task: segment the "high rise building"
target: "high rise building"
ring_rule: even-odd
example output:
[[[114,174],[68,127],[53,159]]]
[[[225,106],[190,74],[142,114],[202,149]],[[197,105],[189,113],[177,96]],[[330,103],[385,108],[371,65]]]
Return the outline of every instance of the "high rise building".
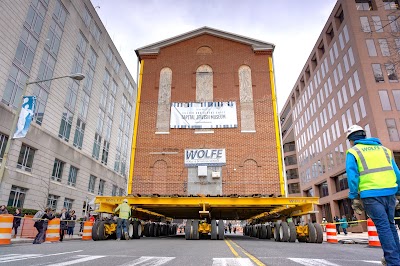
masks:
[[[355,123],[365,128],[368,136],[378,137],[385,146],[393,150],[396,162],[400,165],[400,140],[399,136],[400,114],[400,90],[397,66],[400,61],[399,53],[400,43],[400,25],[398,20],[400,13],[399,1],[375,0],[338,0],[306,62],[281,112],[281,121],[289,195],[320,196],[319,212],[311,218],[320,222],[325,216],[329,222],[337,215],[346,215],[349,219],[354,215],[348,195],[348,187],[345,166],[346,151],[350,146],[345,134],[346,129]]]
[[[63,207],[76,210],[79,216],[86,203],[98,195],[125,195],[129,165],[136,91],[136,84],[111,39],[90,1],[53,0],[37,0],[27,1],[1,1],[0,6],[0,45],[1,49],[0,72],[0,162],[2,161],[7,141],[11,141],[11,147],[6,165],[6,169],[1,181],[0,204],[17,207],[39,209],[49,206],[59,210]],[[27,81],[36,81],[69,75],[73,73],[83,73],[86,77],[81,81],[65,78],[28,85],[26,95],[36,95],[36,107],[30,128],[25,138],[11,139],[10,132],[13,118],[20,100],[23,87]]]

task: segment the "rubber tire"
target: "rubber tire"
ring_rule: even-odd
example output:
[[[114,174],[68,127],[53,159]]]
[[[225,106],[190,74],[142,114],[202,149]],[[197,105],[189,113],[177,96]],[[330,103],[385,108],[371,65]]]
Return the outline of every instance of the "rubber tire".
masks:
[[[276,222],[274,224],[274,238],[276,242],[280,242],[281,241],[280,236],[280,232],[279,234],[280,228],[280,223]]]
[[[92,231],[92,238],[94,241],[98,241],[99,240],[98,233],[98,229],[99,221],[97,221],[93,224]]]
[[[217,224],[215,219],[212,219],[211,222],[211,240],[217,240],[218,238]]]
[[[155,223],[151,223],[149,226],[149,237],[154,237],[155,227]]]
[[[252,225],[252,237],[257,237],[257,229],[256,225]]]
[[[194,240],[198,240],[200,236],[199,235],[199,230],[198,232],[199,227],[199,223],[198,219],[194,219],[192,223],[192,239]]]
[[[290,233],[289,231],[290,238],[289,236],[289,242],[296,242],[297,237],[297,233],[295,224],[292,222],[288,222],[289,229]]]
[[[192,228],[191,224],[192,224],[191,220],[187,220],[185,227],[185,238],[186,240],[190,240],[191,238],[191,226]]]
[[[105,233],[104,226],[106,222],[104,221],[100,221],[98,227],[97,232],[99,241],[100,240],[106,240],[107,238],[104,233]]]
[[[128,226],[128,234],[130,239],[133,239],[134,229],[133,221],[131,221]]]
[[[260,239],[266,239],[267,237],[267,229],[265,224],[262,224],[260,230]]]
[[[144,230],[143,235],[146,237],[150,237],[149,231],[150,233],[149,229],[150,231],[150,224],[148,223],[147,222],[144,226]]]
[[[172,234],[170,235],[176,235],[177,233],[177,226],[175,223],[172,227]]]
[[[281,242],[288,242],[289,238],[290,234],[289,236],[289,227],[287,223],[288,222],[282,222],[281,225],[280,230],[279,230]]]
[[[266,239],[271,239],[273,235],[272,234],[272,229],[270,224],[267,224],[266,227],[267,232]]]
[[[316,230],[316,243],[323,243],[323,229],[321,225],[317,223],[314,223],[314,226]]]
[[[307,243],[315,243],[317,239],[317,235],[316,230],[313,223],[312,222],[308,222],[308,230],[309,234],[307,238]]]
[[[261,239],[261,225],[256,225],[257,234],[257,238],[260,239]]]
[[[220,240],[224,240],[224,224],[223,220],[219,220],[218,227],[218,239]]]
[[[141,231],[141,223],[139,221],[135,220],[132,222],[133,228],[133,235],[129,237],[132,239],[140,239]],[[140,228],[140,233],[139,231]]]

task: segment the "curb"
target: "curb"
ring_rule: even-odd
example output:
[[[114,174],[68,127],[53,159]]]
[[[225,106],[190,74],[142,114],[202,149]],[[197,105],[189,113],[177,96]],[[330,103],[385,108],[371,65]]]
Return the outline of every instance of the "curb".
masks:
[[[15,244],[26,243],[32,243],[34,239],[24,239],[20,240],[13,240],[11,241],[11,245]],[[43,242],[42,244],[58,243],[62,242],[61,243],[65,241],[70,241],[83,240],[80,238],[73,238],[71,239],[64,239],[63,241],[53,242]]]

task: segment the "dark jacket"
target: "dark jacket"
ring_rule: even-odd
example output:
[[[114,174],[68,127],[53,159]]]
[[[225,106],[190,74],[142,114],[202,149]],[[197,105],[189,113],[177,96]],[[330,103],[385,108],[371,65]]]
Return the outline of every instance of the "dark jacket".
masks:
[[[13,228],[17,228],[19,227],[21,222],[21,218],[18,217],[22,217],[22,214],[20,213],[18,214],[14,214],[13,224]]]
[[[70,227],[74,228],[75,227],[76,215],[74,214],[75,215],[70,215],[70,219],[69,220],[71,221],[68,221],[67,226]]]
[[[8,210],[5,208],[4,210],[0,210],[0,214],[8,214]]]
[[[62,230],[66,230],[67,228],[67,220],[71,219],[70,218],[70,216],[68,212],[65,212],[65,218],[62,218],[62,214],[59,215],[60,221],[60,229]]]
[[[36,221],[34,225],[38,230],[43,229],[43,228],[45,221],[44,219],[51,220],[55,218],[51,213],[46,213],[42,216],[41,220]]]

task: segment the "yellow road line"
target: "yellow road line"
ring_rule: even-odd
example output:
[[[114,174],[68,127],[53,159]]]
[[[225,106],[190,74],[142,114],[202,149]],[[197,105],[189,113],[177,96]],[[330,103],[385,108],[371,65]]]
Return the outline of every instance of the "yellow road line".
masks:
[[[231,245],[226,239],[224,240],[226,244],[227,244],[231,251],[235,256],[235,257],[240,258],[242,258],[240,256]]]
[[[242,251],[245,255],[251,259],[256,265],[261,266],[266,266],[265,264],[249,253],[247,252],[241,247],[233,241],[230,239],[227,240],[229,241]]]

